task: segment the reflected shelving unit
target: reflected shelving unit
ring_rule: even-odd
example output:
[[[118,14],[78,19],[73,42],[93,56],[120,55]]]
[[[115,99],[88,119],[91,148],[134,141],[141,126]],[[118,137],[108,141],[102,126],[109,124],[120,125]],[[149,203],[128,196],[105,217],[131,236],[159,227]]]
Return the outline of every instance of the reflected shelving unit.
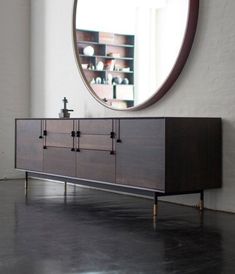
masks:
[[[123,108],[132,107],[134,104],[134,39],[135,39],[134,35],[120,34],[87,30],[77,29],[76,34],[77,48],[82,70],[86,80],[98,97],[106,102],[111,106],[118,108]],[[84,54],[84,49],[89,46],[93,49],[90,54]]]

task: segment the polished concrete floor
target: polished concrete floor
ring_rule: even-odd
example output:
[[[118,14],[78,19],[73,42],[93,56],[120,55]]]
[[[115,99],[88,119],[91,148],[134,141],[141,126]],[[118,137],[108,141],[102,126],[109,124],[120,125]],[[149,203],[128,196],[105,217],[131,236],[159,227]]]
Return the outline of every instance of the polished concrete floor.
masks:
[[[132,197],[72,186],[68,186],[67,199],[63,196],[64,184],[34,180],[30,182],[27,199],[24,194],[24,181],[0,181],[0,274],[7,274],[15,273],[20,274],[65,274],[85,273],[90,274],[106,274],[175,273],[180,274],[191,273],[200,274],[235,273],[235,215],[205,210],[202,216],[193,208],[160,202],[160,209],[158,221],[154,222],[152,218],[152,201],[147,199]]]

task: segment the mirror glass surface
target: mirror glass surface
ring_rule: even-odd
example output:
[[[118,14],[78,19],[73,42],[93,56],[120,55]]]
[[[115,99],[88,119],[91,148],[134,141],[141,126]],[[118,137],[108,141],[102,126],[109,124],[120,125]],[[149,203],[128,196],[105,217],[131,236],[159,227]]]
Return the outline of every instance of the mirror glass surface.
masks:
[[[188,21],[190,5],[190,0],[137,0],[131,1],[121,0],[117,1],[107,0],[75,0],[74,9],[74,40],[76,54],[81,75],[91,94],[101,103],[108,107],[120,110],[133,109],[137,109],[144,105],[157,94],[169,77],[178,59],[185,37]]]

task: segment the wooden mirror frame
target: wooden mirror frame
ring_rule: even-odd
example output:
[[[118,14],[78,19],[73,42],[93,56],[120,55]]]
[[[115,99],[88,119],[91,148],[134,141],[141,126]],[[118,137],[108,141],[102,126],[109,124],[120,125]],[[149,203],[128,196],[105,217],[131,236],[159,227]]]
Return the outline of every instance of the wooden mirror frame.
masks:
[[[189,0],[189,8],[187,22],[186,26],[183,40],[182,45],[179,51],[178,56],[171,70],[162,85],[158,88],[154,94],[141,104],[131,107],[123,109],[119,109],[108,105],[98,97],[94,91],[91,87],[85,76],[81,65],[79,61],[79,54],[76,47],[76,18],[77,4],[78,0],[74,0],[72,29],[73,33],[73,46],[77,64],[81,77],[85,85],[91,94],[99,103],[108,108],[113,110],[122,111],[128,111],[139,110],[147,107],[151,105],[161,99],[169,90],[173,85],[181,73],[189,55],[192,46],[196,31],[198,19],[199,7],[199,0]]]

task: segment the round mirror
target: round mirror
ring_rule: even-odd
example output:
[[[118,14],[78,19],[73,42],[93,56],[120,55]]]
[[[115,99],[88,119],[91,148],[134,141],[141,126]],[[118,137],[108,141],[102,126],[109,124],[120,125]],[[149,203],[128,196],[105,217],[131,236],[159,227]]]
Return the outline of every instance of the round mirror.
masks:
[[[117,1],[107,0],[74,0],[74,6],[73,23],[74,47],[80,73],[85,84],[93,96],[102,104],[112,109],[119,110],[134,110],[143,108],[159,100],[170,88],[176,80],[182,70],[190,51],[196,29],[198,14],[199,0],[137,0],[131,1],[121,0]]]

